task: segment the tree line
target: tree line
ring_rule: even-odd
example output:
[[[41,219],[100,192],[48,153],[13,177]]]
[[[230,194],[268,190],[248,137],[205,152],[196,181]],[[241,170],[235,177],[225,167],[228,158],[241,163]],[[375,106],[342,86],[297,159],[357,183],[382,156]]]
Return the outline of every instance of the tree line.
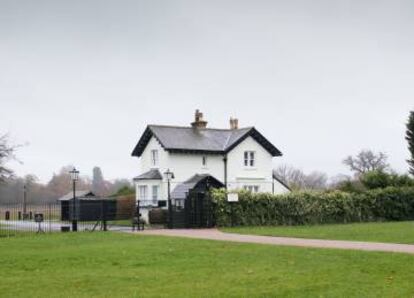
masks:
[[[388,163],[386,154],[382,152],[375,153],[371,150],[363,150],[356,155],[346,157],[342,162],[354,173],[354,177],[344,176],[339,176],[331,182],[325,173],[317,171],[306,174],[301,170],[291,166],[283,165],[274,170],[275,175],[293,190],[319,190],[332,188],[337,189],[356,191],[365,188],[371,189],[375,186],[383,186],[414,185],[413,179],[406,174],[400,175],[394,172]],[[5,164],[12,159],[16,159],[15,152],[19,146],[11,145],[7,134],[0,137],[0,202],[19,202],[23,196],[24,186],[26,186],[29,200],[35,202],[53,201],[71,191],[71,180],[69,172],[73,167],[69,166],[62,167],[59,172],[54,174],[49,182],[45,184],[40,183],[34,174],[23,177],[16,177],[11,169]],[[135,191],[129,179],[118,179],[112,182],[105,180],[100,167],[94,167],[92,173],[92,179],[82,176],[77,183],[78,189],[88,189],[101,196],[107,196],[119,194],[129,194]],[[414,177],[414,111],[411,111],[406,124],[406,134],[405,138],[408,143],[408,149],[410,153],[410,157],[407,161],[409,168],[409,173]]]
[[[26,190],[27,202],[35,204],[38,203],[55,202],[61,197],[72,191],[72,181],[69,172],[74,167],[69,165],[61,168],[58,172],[53,174],[52,178],[45,184],[39,182],[35,175],[27,175],[23,177],[18,177],[10,175],[4,177],[0,186],[0,203],[21,203]],[[127,179],[117,179],[113,181],[109,181],[104,179],[101,169],[98,167],[94,167],[92,173],[92,179],[87,176],[80,176],[76,184],[77,190],[89,190],[95,193],[96,195],[105,197],[120,194],[127,194],[133,192],[133,187],[131,182]]]
[[[414,186],[414,179],[407,174],[400,175],[393,171],[388,162],[388,156],[382,152],[377,153],[371,150],[362,150],[357,155],[346,157],[342,162],[355,174],[351,177],[344,175],[340,175],[329,181],[328,175],[322,172],[316,171],[307,174],[293,166],[283,165],[274,170],[274,174],[285,183],[293,190],[313,190],[336,189],[347,191],[361,191],[365,189],[382,188],[389,186]],[[407,160],[409,168],[408,173],[414,176],[414,111],[411,111],[406,126],[406,134],[405,138],[408,143],[408,149],[411,157]]]

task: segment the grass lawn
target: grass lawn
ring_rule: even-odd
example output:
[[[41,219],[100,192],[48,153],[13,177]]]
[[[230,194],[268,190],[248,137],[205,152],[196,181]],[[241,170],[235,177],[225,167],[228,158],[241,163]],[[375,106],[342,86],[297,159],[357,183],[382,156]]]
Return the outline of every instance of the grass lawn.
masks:
[[[133,235],[112,233],[89,233],[85,232],[24,237],[0,238],[0,297],[182,297],[375,297],[414,297],[414,256],[404,254],[282,247],[252,244],[242,244],[191,239]]]
[[[403,243],[414,244],[414,221],[407,221],[405,222],[368,223],[340,224],[305,226],[281,226],[245,227],[223,228],[222,231],[243,234],[248,234],[274,236],[308,238],[322,239],[343,240],[368,241],[375,242]]]

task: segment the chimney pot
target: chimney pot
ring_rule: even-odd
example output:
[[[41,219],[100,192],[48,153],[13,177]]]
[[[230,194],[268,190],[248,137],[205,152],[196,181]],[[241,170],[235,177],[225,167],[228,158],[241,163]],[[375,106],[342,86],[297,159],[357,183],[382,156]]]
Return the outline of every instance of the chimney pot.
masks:
[[[196,109],[195,114],[195,121],[191,123],[191,126],[194,128],[199,129],[206,128],[207,124],[207,121],[204,121],[203,118],[203,113],[200,112],[199,109]]]
[[[238,129],[238,119],[236,118],[232,118],[231,116],[230,121],[230,129]]]

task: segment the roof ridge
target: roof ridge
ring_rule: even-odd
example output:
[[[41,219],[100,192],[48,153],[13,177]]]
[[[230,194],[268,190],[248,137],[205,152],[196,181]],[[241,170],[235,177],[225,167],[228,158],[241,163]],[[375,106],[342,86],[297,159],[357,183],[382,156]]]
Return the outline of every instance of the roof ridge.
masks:
[[[238,131],[246,129],[250,129],[254,127],[252,126],[246,126],[248,127],[244,127],[236,129],[215,128],[198,128],[198,130],[212,130],[223,131],[227,131],[231,132],[234,131]],[[193,129],[193,127],[189,126],[170,125],[151,124],[149,124],[148,127],[162,127],[169,128],[188,129]]]

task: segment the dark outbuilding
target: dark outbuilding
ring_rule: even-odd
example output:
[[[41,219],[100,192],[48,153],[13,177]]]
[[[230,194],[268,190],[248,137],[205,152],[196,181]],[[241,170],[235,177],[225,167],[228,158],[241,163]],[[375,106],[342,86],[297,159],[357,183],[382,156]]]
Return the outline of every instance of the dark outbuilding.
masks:
[[[117,201],[113,199],[104,198],[95,196],[94,192],[88,191],[76,191],[76,208],[77,214],[76,218],[80,221],[88,221],[115,220],[117,213]],[[74,212],[73,203],[73,192],[71,192],[66,195],[60,198],[59,200],[61,204],[61,221],[68,221],[73,219],[73,210]]]

